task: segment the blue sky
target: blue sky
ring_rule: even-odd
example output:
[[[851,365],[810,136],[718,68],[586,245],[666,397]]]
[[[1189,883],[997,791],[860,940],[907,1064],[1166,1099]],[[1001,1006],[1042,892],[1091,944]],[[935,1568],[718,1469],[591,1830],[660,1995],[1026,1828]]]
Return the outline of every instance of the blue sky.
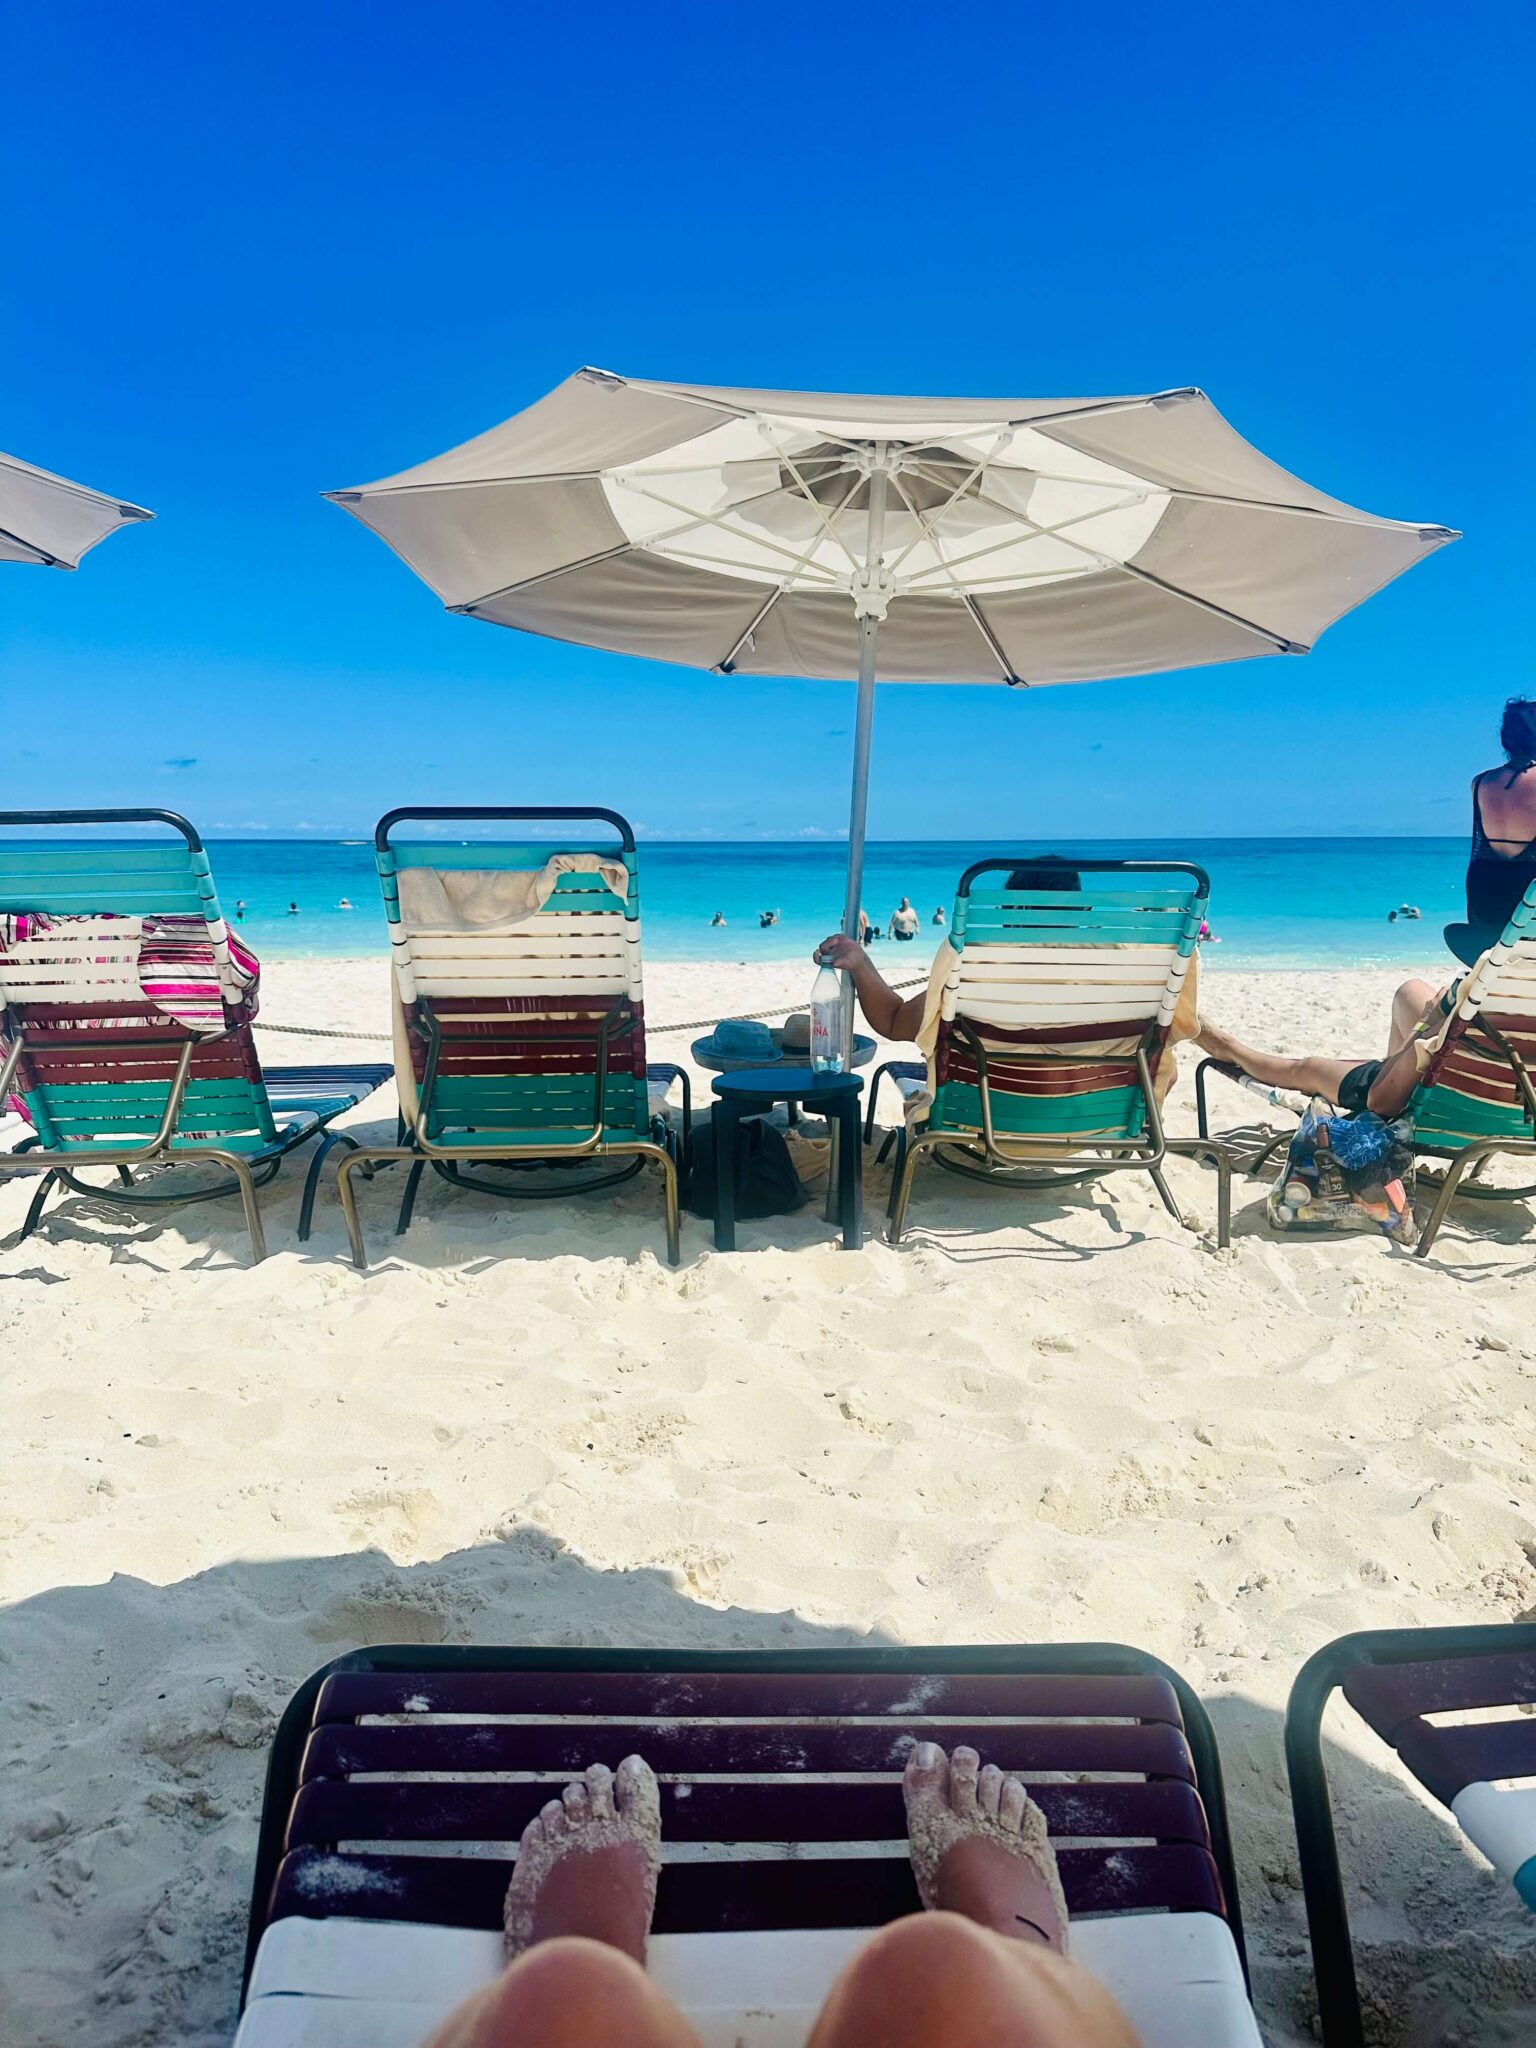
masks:
[[[379,542],[318,495],[418,461],[518,410],[581,363],[691,381],[937,393],[1078,395],[1200,384],[1247,437],[1314,484],[1377,512],[1464,528],[1467,535],[1335,627],[1312,656],[1046,691],[902,687],[880,693],[870,828],[876,836],[1458,831],[1504,695],[1536,688],[1526,623],[1532,450],[1529,94],[1536,20],[1524,5],[1152,9],[553,7],[270,4],[258,9],[88,5],[12,12],[6,28],[6,319],[0,329],[0,448],[154,507],[158,521],[109,540],[76,574],[0,569],[0,649],[9,801],[174,804],[213,830],[356,832],[399,801],[604,801],[663,836],[778,836],[845,825],[852,690],[844,685],[724,679],[602,655],[451,617]]]

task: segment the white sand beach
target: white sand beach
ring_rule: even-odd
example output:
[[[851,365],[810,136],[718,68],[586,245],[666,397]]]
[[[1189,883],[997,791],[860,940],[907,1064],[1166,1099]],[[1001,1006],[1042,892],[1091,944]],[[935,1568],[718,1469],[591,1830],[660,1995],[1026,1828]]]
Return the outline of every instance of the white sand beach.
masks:
[[[906,1249],[839,1250],[816,1210],[741,1227],[737,1253],[716,1255],[705,1223],[685,1217],[683,1267],[667,1268],[656,1177],[579,1201],[506,1205],[427,1181],[410,1235],[392,1237],[398,1173],[363,1189],[372,1271],[351,1269],[329,1174],[311,1243],[293,1238],[301,1172],[287,1170],[265,1199],[272,1256],[252,1270],[234,1202],[136,1216],[69,1196],[18,1246],[27,1187],[0,1189],[0,2037],[12,2048],[212,2048],[232,2035],[265,1751],[282,1703],[311,1668],[355,1644],[391,1641],[757,1646],[1121,1639],[1167,1658],[1209,1702],[1224,1757],[1259,2010],[1270,2043],[1310,2042],[1311,1985],[1281,1746],[1281,1712],[1296,1668],[1324,1640],[1367,1626],[1507,1620],[1536,1613],[1534,1219],[1522,1206],[1460,1206],[1427,1263],[1366,1237],[1310,1242],[1267,1232],[1257,1183],[1238,1181],[1232,1250],[1214,1250],[1215,1176],[1175,1159],[1169,1179],[1199,1232],[1180,1230],[1143,1177],[1023,1198],[922,1173]],[[1348,1713],[1335,1713],[1336,1779],[1364,1980],[1381,2005],[1373,2038],[1411,2048],[1536,2039],[1536,1925]],[[1367,1056],[1382,1049],[1391,973],[1248,974],[1208,968],[1204,1009],[1262,1043]],[[273,1025],[378,1029],[388,970],[377,960],[269,964],[260,1044],[272,1063],[386,1057],[383,1042],[284,1036]],[[804,1000],[810,967],[653,966],[646,979],[653,1059],[687,1054],[669,1024]],[[1217,1084],[1217,1123],[1250,1122],[1254,1099]],[[393,1133],[388,1091],[358,1110],[350,1127]],[[1187,1050],[1170,1121],[1194,1130]],[[888,1183],[870,1166],[871,1223]]]

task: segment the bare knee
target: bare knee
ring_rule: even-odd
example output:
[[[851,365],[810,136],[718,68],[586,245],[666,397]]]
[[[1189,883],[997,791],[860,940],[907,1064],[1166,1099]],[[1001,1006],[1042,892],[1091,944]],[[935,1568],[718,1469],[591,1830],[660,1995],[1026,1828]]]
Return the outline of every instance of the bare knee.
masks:
[[[577,1936],[540,1942],[509,1966],[495,1981],[459,2008],[432,2038],[428,2048],[528,2048],[535,2043],[585,2042],[616,2030],[625,2041],[640,2041],[653,2036],[626,2029],[625,2022],[638,2011],[645,2014],[658,1996],[635,1961],[608,1945]]]
[[[851,1971],[877,1974],[887,1979],[911,1972],[926,1977],[954,1968],[977,1969],[991,1960],[999,1938],[963,1914],[934,1911],[911,1915],[884,1925],[871,1936],[850,1965]]]
[[[1413,1029],[1438,997],[1438,990],[1423,978],[1415,977],[1407,980],[1398,987],[1393,998],[1393,1020],[1405,1032]]]
[[[958,1914],[930,1912],[891,1923],[873,1935],[843,1973],[812,2039],[812,2048],[836,2048],[877,2039],[894,2043],[921,2042],[928,2048],[999,2042],[1014,2048],[1136,2048],[1135,2038],[1110,1996],[1086,1973],[1041,1944],[999,1935]]]

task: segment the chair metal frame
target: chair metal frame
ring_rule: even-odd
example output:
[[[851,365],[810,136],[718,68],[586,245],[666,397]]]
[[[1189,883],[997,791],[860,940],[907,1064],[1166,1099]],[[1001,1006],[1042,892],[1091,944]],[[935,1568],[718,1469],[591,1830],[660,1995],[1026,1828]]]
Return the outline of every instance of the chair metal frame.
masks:
[[[976,1180],[1033,1188],[1083,1184],[1122,1170],[1146,1171],[1168,1213],[1183,1227],[1187,1227],[1161,1166],[1169,1153],[1210,1160],[1218,1173],[1218,1247],[1225,1250],[1230,1244],[1231,1159],[1226,1147],[1203,1131],[1197,1139],[1173,1139],[1166,1136],[1153,1085],[1149,1054],[1158,1049],[1156,1025],[1149,1025],[1133,1055],[1061,1053],[1044,1049],[988,1050],[970,1021],[958,1017],[949,1026],[976,1064],[982,1128],[975,1137],[955,1130],[924,1129],[910,1135],[900,1126],[887,1215],[887,1242],[899,1246],[915,1167],[925,1151],[948,1170]],[[1146,1138],[1019,1136],[998,1138],[993,1124],[991,1073],[1013,1066],[1093,1067],[1134,1058],[1147,1126]],[[1210,896],[1207,872],[1192,862],[1083,858],[1072,863],[1078,872],[1113,874],[1185,873],[1196,879],[1199,903]],[[1018,856],[975,862],[962,876],[957,889],[955,922],[963,927],[961,908],[977,875],[1022,865]],[[1060,1155],[1061,1166],[1052,1168],[1051,1155]]]
[[[1364,2048],[1366,2038],[1321,1732],[1322,1717],[1334,1692],[1362,1667],[1478,1658],[1492,1654],[1536,1653],[1536,1624],[1507,1624],[1356,1632],[1324,1646],[1305,1663],[1292,1685],[1285,1721],[1285,1752],[1323,2037],[1326,2048]]]
[[[352,1175],[389,1160],[410,1165],[395,1234],[408,1229],[421,1174],[427,1166],[455,1185],[523,1199],[553,1199],[615,1185],[633,1176],[649,1157],[663,1168],[668,1260],[674,1266],[680,1262],[679,1162],[664,1136],[618,1140],[604,1139],[609,1044],[635,1029],[636,1017],[604,1018],[598,1028],[591,1129],[584,1135],[561,1143],[512,1145],[481,1137],[446,1143],[429,1137],[428,1128],[445,1034],[438,1018],[429,1008],[422,1032],[428,1048],[414,1119],[402,1125],[395,1146],[360,1148],[341,1163],[338,1185],[353,1261],[363,1271],[368,1263]],[[624,854],[635,854],[634,830],[620,814],[602,807],[405,807],[388,811],[375,828],[374,847],[383,877],[383,860],[391,854],[390,829],[402,820],[423,821],[495,822],[603,821],[617,830]],[[464,1164],[523,1170],[621,1158],[630,1163],[619,1169],[553,1188],[504,1186],[461,1172]],[[646,1070],[654,1078],[682,1079],[684,1087],[684,1159],[691,1140],[691,1093],[683,1069],[659,1064]],[[498,1035],[515,1043],[519,1038],[511,1016]]]
[[[1220,1759],[1212,1724],[1198,1696],[1179,1674],[1150,1654],[1116,1643],[1056,1644],[742,1651],[583,1649],[533,1647],[382,1645],[345,1653],[313,1674],[298,1688],[282,1715],[269,1757],[253,1878],[242,1999],[268,1918],[293,1803],[302,1781],[303,1762],[321,1690],[333,1675],[352,1673],[571,1673],[760,1674],[771,1680],[789,1674],[964,1676],[981,1674],[1156,1677],[1169,1683],[1177,1700],[1226,1914],[1246,1982],[1248,1967]]]
[[[1425,1258],[1438,1235],[1453,1199],[1518,1202],[1536,1197],[1536,1183],[1515,1188],[1478,1185],[1472,1177],[1486,1161],[1499,1155],[1536,1159],[1536,1085],[1520,1053],[1496,1028],[1477,1014],[1464,1022],[1461,1037],[1480,1033],[1507,1064],[1533,1133],[1528,1139],[1509,1136],[1472,1139],[1461,1147],[1415,1133],[1412,1141],[1415,1155],[1448,1161],[1444,1174],[1424,1177],[1424,1184],[1437,1190],[1428,1219],[1413,1248],[1416,1256]],[[1225,1063],[1209,1058],[1200,1061],[1195,1077],[1198,1127],[1203,1140],[1210,1140],[1205,1078],[1208,1067],[1227,1075]],[[1288,1145],[1294,1132],[1284,1129],[1267,1138],[1242,1170],[1254,1178],[1276,1153]],[[1429,1082],[1425,1076],[1403,1114],[1412,1119],[1415,1098]]]
[[[199,1144],[195,1151],[176,1151],[182,1106],[195,1052],[220,1042],[183,1032],[158,1040],[136,1040],[140,1049],[177,1051],[177,1062],[157,1129],[141,1145],[103,1145],[87,1153],[69,1154],[69,1166],[48,1151],[42,1134],[34,1134],[0,1157],[0,1179],[35,1173],[44,1177],[27,1211],[17,1242],[25,1241],[38,1227],[50,1193],[59,1185],[85,1197],[128,1208],[157,1205],[179,1206],[239,1193],[254,1264],[264,1260],[268,1247],[256,1191],[273,1181],[286,1155],[315,1136],[320,1138],[305,1178],[297,1227],[298,1240],[308,1241],[324,1162],[338,1146],[354,1153],[362,1148],[350,1135],[327,1129],[329,1118],[286,1133],[279,1132],[267,1094],[265,1070],[256,1109],[269,1143],[246,1155],[224,1147]],[[0,812],[0,828],[162,823],[181,834],[191,855],[206,855],[200,835],[186,818],[167,810],[128,808]],[[190,1167],[207,1161],[224,1168],[228,1177],[207,1188],[148,1190],[133,1179],[133,1167],[154,1165]],[[1,1110],[26,1051],[25,1031],[18,1026],[0,1074]],[[101,1188],[79,1180],[79,1168],[99,1166],[116,1169],[120,1186]],[[388,1070],[342,1068],[338,1073],[373,1077],[358,1102],[380,1084]],[[216,918],[220,915],[210,876],[204,898]]]

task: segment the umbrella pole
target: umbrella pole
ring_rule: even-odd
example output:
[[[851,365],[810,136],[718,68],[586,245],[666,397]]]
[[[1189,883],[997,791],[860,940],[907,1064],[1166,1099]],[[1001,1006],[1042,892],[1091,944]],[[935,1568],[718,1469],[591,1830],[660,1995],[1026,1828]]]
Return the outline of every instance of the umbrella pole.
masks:
[[[860,640],[847,874],[843,932],[857,940],[861,905],[870,758],[880,618],[884,608],[884,593],[880,578],[888,481],[884,444],[877,444],[871,474],[864,569],[854,588]],[[843,974],[840,1031],[843,1072],[853,1072],[854,990],[851,975]],[[840,1125],[832,1130],[826,1213],[828,1220],[836,1220],[838,1174],[836,1170],[836,1145],[847,1140],[846,1128]]]
[[[860,619],[860,654],[850,815],[846,894],[842,928],[845,934],[856,939],[861,905],[871,743],[879,620],[871,615]],[[851,977],[844,975],[843,1050],[845,1067],[852,1049],[853,987]]]
[[[880,580],[888,483],[884,443],[876,445],[871,472],[864,570],[855,583],[854,597],[859,626],[859,661],[846,891],[843,932],[857,940],[862,891],[869,773],[879,627],[886,602]],[[841,1042],[844,1072],[852,1072],[854,992],[851,976],[843,975]]]

